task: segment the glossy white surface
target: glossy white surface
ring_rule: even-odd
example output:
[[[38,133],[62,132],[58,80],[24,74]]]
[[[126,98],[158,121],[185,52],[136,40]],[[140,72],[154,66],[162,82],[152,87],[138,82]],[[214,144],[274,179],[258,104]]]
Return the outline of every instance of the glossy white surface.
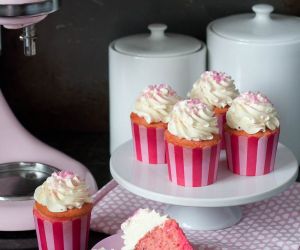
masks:
[[[164,163],[156,166],[143,164],[135,160],[133,152],[132,142],[130,141],[122,145],[112,154],[110,162],[110,168],[113,178],[122,186],[134,194],[150,199],[161,202],[176,205],[202,207],[218,207],[233,206],[250,203],[271,197],[283,191],[295,181],[298,171],[298,164],[293,154],[288,148],[281,144],[279,144],[275,166],[275,171],[267,175],[251,177],[234,175],[227,169],[225,159],[225,152],[221,152],[221,156],[217,182],[212,185],[196,188],[181,187],[174,184],[168,180],[167,167]]]
[[[193,83],[198,79],[200,74],[206,69],[206,46],[201,42],[201,49],[193,53],[180,56],[166,57],[149,57],[133,56],[118,52],[114,48],[114,41],[109,45],[109,94],[110,142],[110,150],[111,152],[124,142],[132,138],[130,119],[130,114],[133,109],[135,101],[140,92],[150,84],[166,83],[172,86],[180,96],[185,97],[187,93],[192,87]]]
[[[166,28],[167,30],[167,25],[163,24],[150,24],[148,27],[150,33],[132,35],[118,39],[114,43],[114,49],[118,52],[133,56],[150,57],[169,57],[180,56],[188,54],[194,53],[200,49],[202,45],[198,39],[188,36],[179,34],[169,33],[165,33]]]
[[[212,30],[212,25],[217,22],[221,24],[222,19],[219,19],[209,24],[207,28],[208,66],[210,70],[224,71],[232,76],[241,92],[250,90],[255,91],[260,91],[269,97],[275,106],[279,113],[280,117],[281,130],[280,141],[289,147],[300,162],[300,135],[299,131],[300,117],[294,112],[295,108],[300,106],[300,100],[299,96],[300,90],[299,78],[300,58],[300,35],[298,39],[291,39],[286,36],[287,40],[285,41],[272,36],[263,39],[270,39],[268,42],[260,40],[262,34],[258,33],[260,29],[266,29],[265,24],[260,22],[261,27],[253,26],[252,32],[246,35],[253,36],[250,41],[243,40],[248,29],[241,27],[236,31],[236,39],[230,39],[226,32],[233,27],[223,22],[223,36]],[[285,32],[290,32],[292,36],[300,33],[300,17],[282,16],[282,18],[271,19],[284,29],[283,33],[281,32],[272,35],[279,36]],[[287,20],[294,20],[298,25],[286,25]],[[238,27],[240,22],[236,21]],[[266,31],[266,35],[270,31]],[[242,14],[247,16],[249,14]]]
[[[239,206],[229,207],[214,207],[216,208],[208,207],[189,207],[183,206],[169,205],[165,212],[167,214],[172,218],[173,218],[179,223],[181,227],[188,229],[197,230],[217,230],[226,228],[231,226],[239,222],[242,217],[242,212]]]
[[[213,21],[209,26],[212,32],[215,32],[216,34],[225,38],[243,42],[262,43],[272,43],[293,42],[300,39],[300,31],[299,27],[300,23],[300,18],[295,16],[287,16],[270,13],[274,10],[273,6],[265,4],[257,4],[252,7],[254,14],[244,14],[229,16]]]

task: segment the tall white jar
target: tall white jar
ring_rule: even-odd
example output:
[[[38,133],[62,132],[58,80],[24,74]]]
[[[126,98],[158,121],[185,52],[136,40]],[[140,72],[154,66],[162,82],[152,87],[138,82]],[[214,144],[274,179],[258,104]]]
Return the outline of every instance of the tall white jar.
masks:
[[[289,146],[300,161],[300,114],[298,110],[300,106],[300,18],[292,16],[287,16],[275,14],[271,14],[274,8],[270,5],[262,4],[252,6],[254,13],[235,15],[219,19],[212,22],[208,25],[207,30],[208,68],[228,72],[236,81],[237,87],[242,91],[250,90],[263,92],[270,98],[279,112],[281,124],[281,130],[280,141]]]
[[[185,97],[195,81],[206,68],[206,48],[205,44],[195,38],[179,34],[165,33],[167,26],[163,24],[151,24],[148,27],[151,32],[147,34],[142,34],[134,35],[118,39],[112,42],[109,46],[109,107],[110,129],[110,150],[111,152],[124,142],[132,138],[130,122],[130,114],[133,109],[135,100],[141,91],[150,84],[156,84],[165,83],[171,85],[177,92],[180,96]]]

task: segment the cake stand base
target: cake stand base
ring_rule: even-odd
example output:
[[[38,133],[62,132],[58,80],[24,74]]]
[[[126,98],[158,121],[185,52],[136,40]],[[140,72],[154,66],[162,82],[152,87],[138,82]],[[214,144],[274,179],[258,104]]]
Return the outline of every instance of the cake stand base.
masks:
[[[223,229],[231,226],[239,222],[242,217],[241,209],[239,206],[225,207],[191,207],[183,206],[169,205],[166,210],[166,214],[175,219],[179,223],[181,227],[188,229],[197,230],[214,230]]]

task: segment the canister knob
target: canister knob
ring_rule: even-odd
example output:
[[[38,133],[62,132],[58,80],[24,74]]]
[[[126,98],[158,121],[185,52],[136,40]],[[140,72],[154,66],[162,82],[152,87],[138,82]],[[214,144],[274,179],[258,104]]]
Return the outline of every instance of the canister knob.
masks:
[[[158,23],[154,23],[156,24],[152,24],[148,25],[148,29],[149,29],[151,33],[150,36],[151,39],[163,39],[165,36],[165,30],[167,29],[167,25]]]
[[[252,9],[255,13],[255,17],[254,20],[260,20],[258,21],[269,20],[270,18],[270,14],[273,12],[274,8],[272,5],[264,4],[257,4],[253,6],[252,5]]]

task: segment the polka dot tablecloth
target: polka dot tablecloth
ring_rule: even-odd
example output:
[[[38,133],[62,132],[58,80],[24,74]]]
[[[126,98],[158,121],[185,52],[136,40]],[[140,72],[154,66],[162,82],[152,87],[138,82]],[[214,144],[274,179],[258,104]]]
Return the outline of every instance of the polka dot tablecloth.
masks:
[[[212,231],[205,231],[185,230],[188,240],[202,250],[229,250],[242,249],[249,250],[253,249],[276,250],[300,250],[300,183],[296,183],[287,190],[279,195],[267,200],[242,206],[243,216],[242,220],[237,224],[227,229]],[[120,186],[115,181],[111,181],[94,195],[95,206],[92,215],[92,221],[91,226],[92,230],[102,232],[109,234],[115,234],[120,228],[120,224],[135,212],[138,208],[152,208],[162,213],[167,205],[139,197],[129,192]]]

